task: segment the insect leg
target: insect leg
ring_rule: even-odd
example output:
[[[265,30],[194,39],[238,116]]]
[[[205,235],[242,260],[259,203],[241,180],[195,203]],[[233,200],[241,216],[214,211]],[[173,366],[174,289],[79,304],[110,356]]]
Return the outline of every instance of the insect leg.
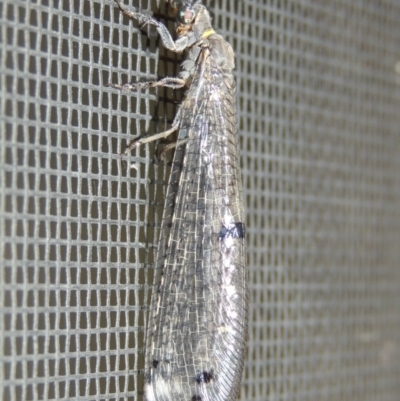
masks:
[[[126,148],[124,152],[126,154],[133,149],[134,149],[140,146],[140,145],[148,143],[158,139],[165,138],[174,132],[179,129],[179,127],[181,119],[181,113],[180,108],[179,110],[173,121],[171,128],[167,130],[160,133],[145,137],[142,137],[134,139]]]
[[[133,83],[122,84],[118,84],[108,83],[107,86],[112,88],[126,91],[130,91],[143,90],[156,87],[168,87],[174,89],[179,89],[185,86],[186,80],[179,78],[167,77],[157,81],[152,81]]]
[[[156,29],[159,34],[162,41],[165,47],[170,50],[176,52],[180,52],[184,50],[187,46],[187,40],[180,40],[176,42],[173,39],[166,26],[161,23],[148,15],[128,10],[123,3],[119,0],[115,0],[120,10],[131,19],[136,19],[142,28],[147,25],[153,25]]]

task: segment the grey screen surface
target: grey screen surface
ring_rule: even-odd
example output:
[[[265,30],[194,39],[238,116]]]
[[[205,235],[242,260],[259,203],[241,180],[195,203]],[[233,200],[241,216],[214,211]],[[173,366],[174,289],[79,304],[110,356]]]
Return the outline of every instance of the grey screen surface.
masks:
[[[400,388],[400,7],[399,1],[339,1],[217,0],[204,3],[212,10],[215,27],[235,48],[239,129],[247,221],[250,288],[250,321],[248,354],[240,399],[266,401],[399,400]],[[122,94],[105,87],[108,82],[125,82],[177,75],[181,57],[165,51],[153,29],[141,29],[121,14],[112,1],[43,1],[3,0],[0,4],[0,261],[0,399],[6,401],[37,400],[142,400],[145,319],[153,274],[152,269],[169,165],[153,162],[159,146],[147,145],[126,159],[119,155],[131,138],[167,128],[183,94],[165,90]],[[125,3],[149,11],[173,30],[173,17],[163,1],[129,1]],[[138,170],[128,168],[135,161]]]

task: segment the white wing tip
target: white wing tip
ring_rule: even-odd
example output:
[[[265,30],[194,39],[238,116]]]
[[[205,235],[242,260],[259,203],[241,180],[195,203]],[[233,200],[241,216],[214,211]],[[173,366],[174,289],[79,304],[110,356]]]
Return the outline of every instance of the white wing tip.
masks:
[[[150,384],[145,384],[144,390],[145,394],[145,400],[148,401],[155,401],[155,396],[153,386]]]

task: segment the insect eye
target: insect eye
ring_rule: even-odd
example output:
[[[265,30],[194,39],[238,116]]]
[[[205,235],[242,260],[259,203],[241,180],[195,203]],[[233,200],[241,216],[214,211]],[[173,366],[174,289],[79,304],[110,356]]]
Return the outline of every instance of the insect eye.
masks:
[[[178,12],[178,20],[181,24],[186,25],[188,25],[193,22],[194,19],[196,15],[195,10],[191,7],[187,6],[183,6]]]

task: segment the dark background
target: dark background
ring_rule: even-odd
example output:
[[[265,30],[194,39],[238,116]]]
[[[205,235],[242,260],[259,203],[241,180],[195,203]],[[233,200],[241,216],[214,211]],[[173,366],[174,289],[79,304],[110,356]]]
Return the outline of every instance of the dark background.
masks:
[[[400,5],[398,1],[282,0],[216,0],[209,3],[216,29],[230,41],[236,51],[238,98],[238,114],[246,208],[251,298],[249,344],[241,400],[397,401],[400,393],[400,134]],[[168,166],[154,162],[158,144],[143,147],[126,159],[118,155],[134,136],[163,130],[170,125],[182,94],[166,90],[122,94],[104,87],[109,81],[124,82],[178,74],[181,57],[165,51],[153,29],[141,31],[117,10],[112,1],[66,0],[43,1],[3,0],[0,4],[0,213],[0,398],[5,401],[40,400],[141,400],[144,326]],[[125,1],[152,13],[173,29],[173,19],[163,1]],[[134,162],[138,163],[138,170],[128,168]]]

